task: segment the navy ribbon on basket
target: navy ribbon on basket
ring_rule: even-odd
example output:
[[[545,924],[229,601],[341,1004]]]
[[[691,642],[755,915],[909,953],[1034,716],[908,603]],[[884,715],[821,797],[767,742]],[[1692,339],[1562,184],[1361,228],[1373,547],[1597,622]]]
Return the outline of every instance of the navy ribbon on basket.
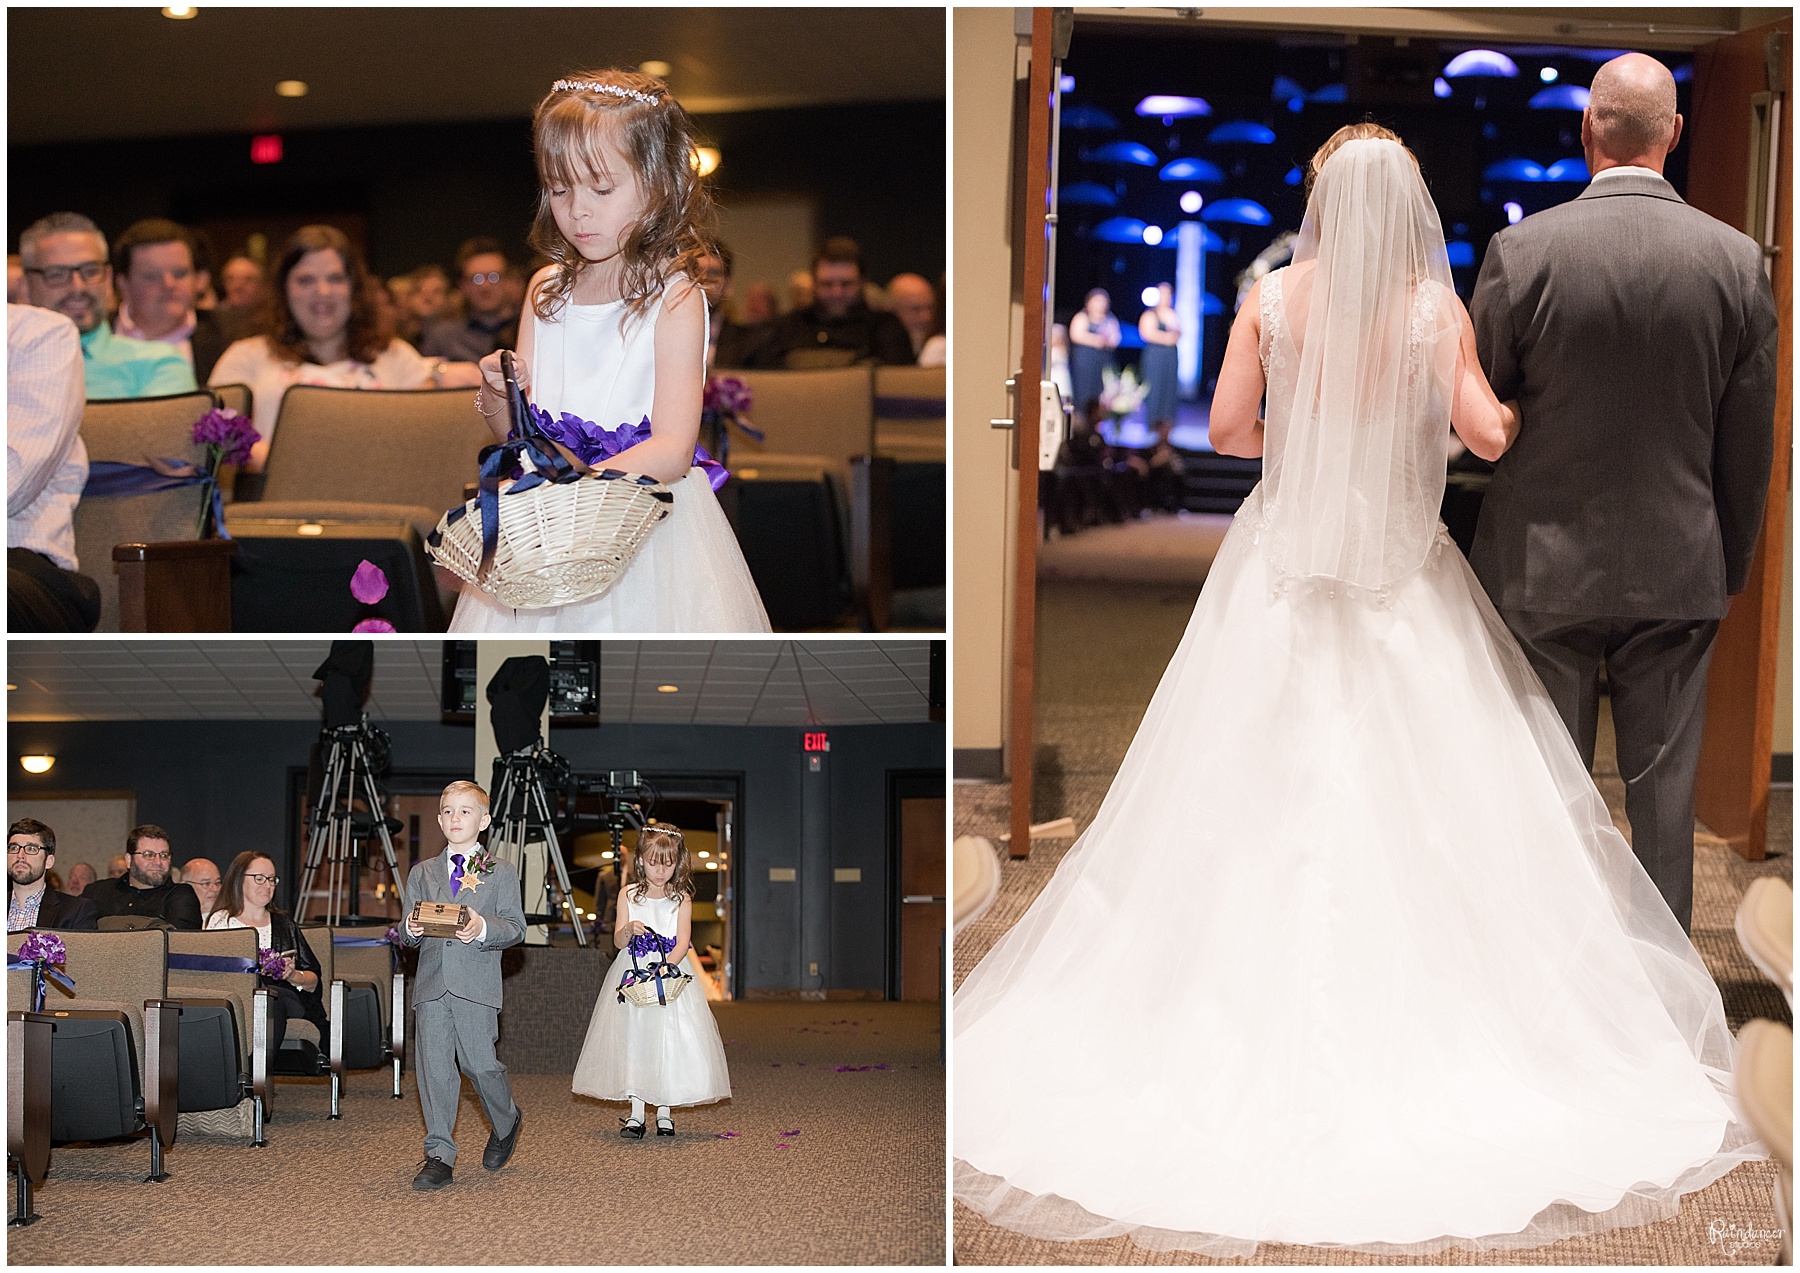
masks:
[[[24,959],[9,952],[7,960],[8,972],[30,972],[33,978],[32,993],[32,1012],[42,1012],[46,995],[46,979],[53,981],[67,994],[73,996],[76,984],[61,968],[46,961]]]
[[[231,538],[225,526],[224,504],[217,480],[190,462],[164,457],[143,465],[109,461],[90,461],[88,477],[82,492],[82,499],[135,496],[203,484],[210,485],[212,524],[220,538]]]
[[[666,974],[671,980],[681,975],[679,969],[664,960],[653,960],[646,969],[637,963],[640,955],[652,953],[666,954],[672,951],[677,943],[675,937],[665,937],[647,928],[643,933],[634,935],[630,940],[627,948],[633,960],[633,970],[622,975],[618,990],[617,1002],[625,1003],[624,989],[647,980],[655,980],[659,1006],[668,1006],[663,982]]]

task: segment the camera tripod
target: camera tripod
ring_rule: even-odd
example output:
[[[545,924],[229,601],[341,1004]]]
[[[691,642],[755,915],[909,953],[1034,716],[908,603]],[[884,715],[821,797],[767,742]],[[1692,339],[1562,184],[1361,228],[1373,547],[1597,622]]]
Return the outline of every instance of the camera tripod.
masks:
[[[544,880],[545,915],[526,914],[528,922],[548,924],[560,918],[557,902],[566,908],[578,945],[586,947],[587,940],[557,835],[550,789],[562,789],[571,774],[568,762],[539,742],[497,758],[490,808],[491,822],[486,844],[491,852],[514,863],[523,875],[523,860],[528,840],[539,839],[544,844],[551,871]]]
[[[327,870],[326,922],[335,923],[341,918],[340,895],[348,899],[348,917],[360,918],[356,841],[379,840],[403,915],[406,910],[404,889],[386,815],[386,798],[375,781],[374,772],[387,766],[389,742],[385,732],[369,724],[366,715],[359,724],[325,728],[320,739],[325,752],[323,781],[311,810],[309,843],[295,908],[296,919],[304,920],[316,877],[322,866]],[[360,797],[367,812],[357,812],[353,806]]]

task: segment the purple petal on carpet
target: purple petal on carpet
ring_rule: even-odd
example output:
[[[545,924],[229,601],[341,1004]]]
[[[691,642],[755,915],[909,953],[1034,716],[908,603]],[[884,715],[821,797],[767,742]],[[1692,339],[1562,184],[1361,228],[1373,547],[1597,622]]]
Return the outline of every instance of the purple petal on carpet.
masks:
[[[722,1140],[740,1138],[740,1133],[733,1131],[715,1133],[715,1138]]]
[[[376,632],[393,633],[398,630],[388,621],[376,618],[361,620],[352,628],[352,632]]]

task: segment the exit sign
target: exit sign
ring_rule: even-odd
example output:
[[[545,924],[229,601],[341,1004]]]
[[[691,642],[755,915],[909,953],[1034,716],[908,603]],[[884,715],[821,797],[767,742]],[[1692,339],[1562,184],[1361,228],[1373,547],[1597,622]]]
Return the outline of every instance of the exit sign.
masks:
[[[250,159],[253,164],[273,164],[281,162],[283,158],[283,141],[279,134],[252,136],[250,147]]]
[[[803,734],[803,750],[807,752],[829,752],[829,743],[827,733],[822,732],[807,732]]]

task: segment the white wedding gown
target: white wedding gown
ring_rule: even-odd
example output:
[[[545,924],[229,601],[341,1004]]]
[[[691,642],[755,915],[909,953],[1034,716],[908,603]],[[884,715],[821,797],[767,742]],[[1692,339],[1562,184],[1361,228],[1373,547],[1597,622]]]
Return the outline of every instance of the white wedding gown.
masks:
[[[1267,476],[1228,532],[1187,629],[1101,809],[1036,902],[969,976],[954,998],[955,1196],[993,1223],[1052,1240],[1128,1235],[1144,1246],[1244,1257],[1264,1242],[1352,1246],[1386,1254],[1531,1245],[1674,1214],[1680,1198],[1760,1153],[1730,1098],[1731,1039],[1717,987],[1613,822],[1543,688],[1434,514],[1405,572],[1357,586],[1347,549],[1336,577],[1286,569],[1317,555],[1319,507],[1329,488],[1295,447],[1320,440],[1286,412],[1306,360],[1281,298],[1287,270],[1264,280],[1262,354],[1269,393]],[[1416,391],[1439,319],[1429,283],[1413,291],[1410,413],[1394,446],[1441,458],[1446,398]],[[1406,539],[1407,462],[1348,486],[1345,544]]]
[[[464,582],[449,629],[452,633],[534,633],[575,635],[589,632],[678,633],[768,632],[771,626],[735,535],[704,473],[696,467],[669,487],[675,499],[671,513],[651,531],[624,574],[605,592],[586,601],[557,607],[513,609],[473,583]],[[534,333],[530,397],[554,417],[565,411],[609,430],[649,418],[655,389],[654,328],[663,303],[660,295],[639,319],[626,321],[623,301],[589,306],[566,303],[555,322],[542,321],[528,304],[524,318]]]

